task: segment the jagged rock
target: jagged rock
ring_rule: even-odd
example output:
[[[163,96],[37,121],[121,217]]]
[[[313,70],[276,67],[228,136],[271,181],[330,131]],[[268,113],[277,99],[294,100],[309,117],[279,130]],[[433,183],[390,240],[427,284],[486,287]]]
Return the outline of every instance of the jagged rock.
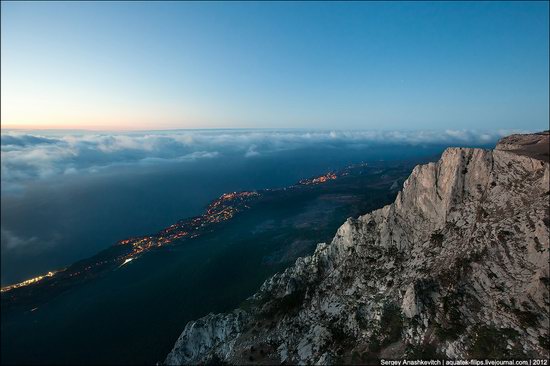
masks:
[[[401,308],[404,315],[409,318],[413,318],[414,316],[418,315],[418,309],[415,290],[413,285],[409,285],[406,290],[404,295]]]
[[[237,310],[229,314],[211,314],[197,321],[188,323],[173,350],[166,359],[166,363],[171,364],[179,364],[183,363],[187,360],[201,357],[211,349],[216,348],[218,352],[225,356],[232,350],[232,338],[238,335],[242,328],[243,320],[248,316],[245,312]]]
[[[541,141],[547,134],[533,138],[529,136],[504,139],[495,150],[448,148],[438,162],[417,166],[404,184],[394,203],[355,219],[349,219],[341,226],[330,244],[319,244],[312,256],[298,259],[293,266],[267,280],[256,294],[247,301],[247,306],[228,314],[211,315],[188,324],[165,361],[169,364],[191,364],[211,362],[244,363],[297,363],[301,364],[364,363],[379,357],[432,357],[436,354],[452,358],[487,357],[508,359],[521,357],[544,358],[549,356],[545,341],[549,331],[549,163],[517,147],[524,141]]]

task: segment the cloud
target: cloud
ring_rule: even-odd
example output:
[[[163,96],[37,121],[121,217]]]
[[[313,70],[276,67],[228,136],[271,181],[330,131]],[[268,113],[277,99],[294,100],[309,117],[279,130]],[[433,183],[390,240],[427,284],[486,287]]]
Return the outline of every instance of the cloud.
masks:
[[[174,162],[189,162],[194,161],[198,159],[211,158],[215,158],[220,154],[216,151],[198,151],[186,155],[180,156],[176,158],[165,158],[151,157],[145,158],[140,160],[140,163],[153,164],[157,163]]]
[[[194,144],[191,136],[160,134],[79,134],[44,136],[18,132],[2,131],[1,158],[1,178],[2,192],[19,191],[26,183],[58,176],[88,173],[95,173],[122,166],[146,165],[193,162],[202,159],[209,159],[219,157],[219,152],[215,150],[204,150],[205,144]]]
[[[0,138],[1,146],[11,146],[9,145],[22,146],[42,144],[55,143],[57,140],[41,137],[40,136],[26,135],[15,136],[8,134],[2,134]]]
[[[256,151],[257,147],[256,145],[251,145],[246,152],[244,156],[248,158],[248,157],[252,157],[260,155],[260,154],[257,150]]]
[[[68,134],[58,133],[42,134],[3,130],[1,137],[1,175],[2,193],[20,189],[25,183],[58,176],[96,173],[117,167],[177,163],[189,163],[204,159],[211,159],[233,154],[243,157],[253,157],[282,151],[313,147],[330,148],[354,147],[361,148],[383,144],[396,144],[419,145],[433,144],[452,145],[476,145],[494,142],[501,137],[516,131],[484,131],[462,130],[427,131],[336,131],[276,130],[181,130],[177,131],[128,133],[78,133]]]
[[[36,237],[24,238],[18,236],[14,234],[9,230],[2,228],[0,232],[1,236],[2,249],[7,250],[12,250],[18,248],[29,246],[35,244],[38,239]]]

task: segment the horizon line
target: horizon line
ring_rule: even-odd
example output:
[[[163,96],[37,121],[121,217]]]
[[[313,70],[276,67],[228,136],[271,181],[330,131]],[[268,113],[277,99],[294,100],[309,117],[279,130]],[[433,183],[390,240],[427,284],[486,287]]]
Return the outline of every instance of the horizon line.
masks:
[[[31,127],[6,127],[0,126],[0,131],[37,131],[60,132],[134,132],[161,132],[184,131],[222,131],[226,130],[233,131],[322,131],[326,132],[355,131],[411,131],[481,131],[497,131],[513,133],[529,133],[542,132],[548,130],[548,128],[535,129],[513,128],[477,128],[473,129],[465,128],[460,128],[456,129],[452,128],[393,128],[326,128],[304,127],[212,127],[174,128],[144,129],[140,128],[136,129],[114,128],[60,128],[56,127],[50,128],[39,127],[35,128]]]

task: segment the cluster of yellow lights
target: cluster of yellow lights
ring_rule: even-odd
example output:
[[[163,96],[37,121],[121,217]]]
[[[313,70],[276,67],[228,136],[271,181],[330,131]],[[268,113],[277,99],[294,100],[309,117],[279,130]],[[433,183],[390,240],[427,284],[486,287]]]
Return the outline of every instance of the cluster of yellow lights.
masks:
[[[188,231],[183,230],[184,227],[189,227],[189,225],[194,229],[204,226],[207,223],[219,223],[230,219],[240,210],[235,207],[227,205],[228,201],[239,202],[243,202],[249,198],[261,195],[256,192],[244,191],[246,192],[235,192],[223,194],[209,206],[205,214],[188,221],[176,223],[161,231],[159,235],[125,239],[118,242],[119,245],[131,245],[133,250],[129,253],[110,260],[103,260],[87,266],[80,271],[69,274],[69,277],[73,277],[100,265],[110,262],[114,262],[123,261],[119,268],[133,260],[137,255],[154,247],[159,247],[189,235],[191,239],[200,235],[196,232],[192,234]],[[32,278],[22,282],[1,288],[1,292],[4,292],[36,283],[46,278],[54,276],[58,271],[51,271],[43,275]],[[337,176],[332,177],[330,172],[327,179],[335,179]],[[320,180],[316,182],[317,184],[326,180]],[[250,206],[244,205],[245,209]]]
[[[305,185],[320,184],[328,181],[337,179],[339,177],[334,173],[330,172],[326,174],[312,179],[304,179],[299,181],[300,184]]]
[[[200,235],[196,232],[190,235],[190,232],[182,230],[183,227],[190,226],[194,229],[205,226],[205,223],[217,223],[225,221],[231,218],[240,210],[232,206],[226,205],[229,201],[238,201],[243,202],[250,198],[261,195],[253,191],[244,191],[242,192],[234,192],[222,194],[220,197],[209,205],[205,214],[199,217],[195,217],[190,221],[184,221],[174,224],[158,233],[163,235],[141,237],[124,239],[118,242],[119,245],[132,245],[132,250],[130,253],[117,257],[113,260],[106,260],[100,261],[86,267],[81,271],[69,274],[69,277],[77,276],[88,270],[111,261],[123,261],[119,268],[133,260],[137,255],[154,247],[159,247],[186,236],[194,238]],[[4,292],[36,283],[46,278],[53,276],[64,269],[56,271],[51,271],[43,275],[35,277],[19,283],[7,286],[1,288],[1,292]],[[299,181],[299,185],[307,185],[319,184],[339,178],[336,173],[330,172],[326,174],[312,179],[304,179]],[[348,171],[341,174],[341,176],[348,175]],[[368,164],[364,163],[357,166],[365,166]],[[244,208],[250,208],[245,203]]]
[[[31,284],[36,283],[46,278],[54,276],[58,271],[49,271],[48,273],[29,279],[19,283],[7,286],[1,288],[1,292],[5,292],[13,289],[26,286]]]

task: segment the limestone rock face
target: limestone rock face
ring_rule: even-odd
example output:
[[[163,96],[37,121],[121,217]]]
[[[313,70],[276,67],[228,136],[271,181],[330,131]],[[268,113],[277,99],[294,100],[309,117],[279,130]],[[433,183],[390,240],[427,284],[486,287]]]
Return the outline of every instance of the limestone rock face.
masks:
[[[313,255],[298,259],[293,266],[267,280],[243,308],[228,314],[210,315],[188,324],[165,361],[169,364],[191,364],[211,362],[246,363],[297,363],[302,364],[365,363],[378,357],[519,358],[548,358],[549,299],[549,162],[510,148],[510,139],[494,150],[448,148],[438,162],[417,166],[392,204],[355,219],[349,219],[341,226],[330,244],[319,244]]]

